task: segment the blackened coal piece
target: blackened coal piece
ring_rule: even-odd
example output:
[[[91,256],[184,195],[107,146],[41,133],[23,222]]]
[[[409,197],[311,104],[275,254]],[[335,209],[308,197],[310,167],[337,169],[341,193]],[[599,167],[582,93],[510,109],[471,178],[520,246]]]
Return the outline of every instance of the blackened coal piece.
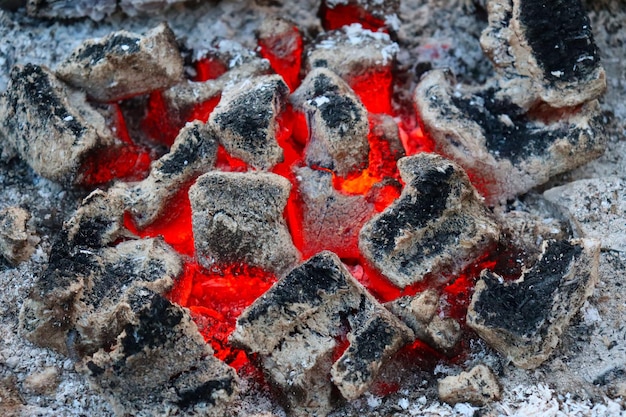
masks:
[[[402,288],[423,280],[428,275],[441,282],[456,274],[478,257],[498,238],[499,230],[497,223],[470,182],[464,171],[457,165],[437,155],[426,153],[400,159],[398,165],[405,186],[400,197],[384,211],[365,224],[360,233],[359,246],[364,256],[383,274],[398,287]]]
[[[382,306],[352,277],[336,255],[330,252],[321,252],[293,270],[247,309],[239,318],[230,340],[257,355],[265,372],[282,393],[290,410],[297,415],[326,415],[332,409],[334,387],[338,388],[344,398],[355,399],[368,388],[387,359],[403,345],[412,339],[413,333]],[[338,339],[346,337],[350,346],[334,361],[333,356],[339,347]]]
[[[56,72],[58,77],[74,87],[82,89],[93,99],[104,102],[111,102],[156,90],[165,89],[183,80],[183,64],[173,31],[165,24],[161,24],[144,35],[140,35],[124,31],[115,32],[102,39],[84,41],[64,62],[59,65]]]
[[[483,271],[480,280],[477,284],[467,316],[467,322],[483,339],[509,359],[517,366],[528,369],[536,368],[547,359],[559,342],[561,334],[586,300],[591,294],[598,279],[599,242],[589,239],[560,240],[543,242],[541,258],[515,282],[505,282],[503,278],[488,270]]]

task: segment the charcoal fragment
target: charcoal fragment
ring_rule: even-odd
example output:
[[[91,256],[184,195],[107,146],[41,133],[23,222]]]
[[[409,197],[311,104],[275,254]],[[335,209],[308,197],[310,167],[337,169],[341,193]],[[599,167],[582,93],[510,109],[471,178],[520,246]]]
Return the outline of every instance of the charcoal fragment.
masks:
[[[338,388],[344,398],[354,399],[361,395],[370,385],[387,359],[413,336],[411,331],[394,317],[381,305],[352,277],[336,255],[330,252],[321,252],[293,270],[243,312],[238,320],[236,328],[231,337],[231,341],[258,355],[264,370],[272,382],[282,391],[289,407],[297,407],[313,414],[324,415],[331,409],[333,384]],[[333,363],[333,353],[337,347],[337,339],[345,330],[349,326],[346,337],[351,346]]]
[[[482,272],[480,281],[476,285],[475,291],[467,315],[467,323],[483,339],[519,367],[527,369],[535,368],[547,359],[559,342],[560,336],[591,293],[598,279],[599,243],[591,239],[574,239],[561,241],[546,241],[542,246],[542,254],[535,264],[517,280],[512,282],[504,282],[503,278],[488,270]]]
[[[512,198],[548,181],[552,176],[572,169],[600,156],[604,150],[605,140],[598,101],[593,100],[576,109],[558,111],[559,118],[554,120],[555,113],[530,113],[507,98],[499,98],[497,84],[489,84],[483,87],[456,88],[452,79],[448,79],[443,71],[432,71],[423,77],[415,91],[414,101],[426,128],[434,142],[436,151],[453,160],[463,167],[471,177],[479,179],[477,185],[490,206]]]
[[[280,129],[278,117],[286,104],[286,97],[290,90],[279,75],[269,75],[246,80],[224,91],[220,102],[211,115],[209,121],[220,138],[223,145],[230,154],[243,160],[254,167],[264,170],[268,170],[283,160],[283,149],[278,145],[277,136]]]
[[[366,259],[398,287],[402,288],[423,280],[428,275],[441,282],[456,274],[478,257],[498,238],[499,229],[494,219],[473,187],[464,171],[454,163],[434,154],[420,154],[400,159],[397,166],[406,185],[399,198],[384,211],[367,222],[361,230],[358,245]]]
[[[202,411],[211,415],[224,415],[230,402],[238,393],[238,379],[233,369],[213,356],[213,351],[200,334],[188,311],[171,303],[160,295],[146,290],[137,290],[129,295],[129,305],[136,313],[135,321],[127,324],[111,349],[101,350],[83,360],[79,367],[95,384],[97,388],[109,399],[116,413],[120,415],[144,413],[159,415],[176,410],[192,413]]]
[[[497,379],[491,369],[486,366],[481,364],[476,366],[467,372],[462,372],[458,375],[454,376],[449,376],[440,380],[438,384],[438,393],[441,400],[452,405],[462,402],[467,402],[477,406],[483,406],[493,401],[499,400],[501,395],[501,389]]]
[[[0,98],[0,136],[4,138],[4,153],[17,155],[28,163],[40,176],[71,186],[77,179],[77,174],[84,160],[91,152],[107,147],[120,146],[107,126],[105,119],[86,100],[84,93],[68,87],[60,81],[47,68],[31,64],[16,66],[11,70],[9,84],[6,91]]]
[[[166,24],[162,24],[147,32],[144,36],[124,31],[115,32],[102,39],[87,40],[80,46],[63,62],[57,68],[57,76],[76,88],[82,89],[94,100],[105,102],[115,101],[156,90],[168,88],[183,80],[183,65],[174,34]]]
[[[189,196],[192,208],[192,216],[193,230],[197,254],[201,263],[207,268],[215,264],[222,265],[245,263],[280,275],[286,273],[299,260],[299,254],[293,243],[282,214],[287,203],[291,186],[287,179],[276,174],[251,172],[245,173],[210,172],[201,176],[190,189]]]
[[[16,265],[27,260],[34,252],[36,246],[40,240],[29,223],[30,217],[30,213],[23,208],[15,207],[8,207],[0,211],[0,259],[3,258],[12,264]]]
[[[300,110],[306,114],[310,133],[310,140],[305,150],[305,159],[308,166],[319,167],[330,169],[342,176],[363,170],[368,164],[369,144],[367,138],[369,127],[366,109],[350,87],[334,73],[325,68],[316,68],[309,73],[300,86],[291,96],[292,103]]]
[[[481,39],[482,48],[491,59],[503,80],[501,96],[510,96],[516,104],[527,110],[540,100],[555,108],[576,106],[600,97],[606,88],[605,72],[600,63],[599,51],[595,45],[589,19],[580,1],[558,0],[549,3],[539,0],[496,0],[488,3],[489,25],[483,33]]]

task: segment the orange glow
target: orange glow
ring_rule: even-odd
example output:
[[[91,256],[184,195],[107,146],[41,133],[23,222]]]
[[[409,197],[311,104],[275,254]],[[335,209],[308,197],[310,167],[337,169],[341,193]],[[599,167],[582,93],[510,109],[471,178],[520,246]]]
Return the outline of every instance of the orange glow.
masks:
[[[138,229],[129,212],[125,213],[124,220],[124,226],[133,233],[143,238],[160,236],[177,251],[182,254],[191,257],[195,254],[191,215],[191,205],[189,200],[188,191],[192,181],[181,188],[168,203],[167,207],[157,220],[142,230]]]
[[[230,172],[245,172],[251,169],[246,162],[238,158],[231,156],[222,145],[218,145],[216,168],[221,171]]]
[[[214,79],[216,79],[225,73],[228,69],[226,64],[216,57],[212,56],[207,56],[200,59],[195,63],[196,75],[192,80],[198,82],[202,82]]]
[[[392,114],[392,105],[391,100],[393,79],[391,65],[379,71],[372,71],[368,73],[357,76],[348,83],[361,100],[364,105],[370,113],[381,113]]]
[[[245,308],[251,304],[271,287],[276,280],[275,276],[258,268],[242,265],[230,265],[212,268],[208,270],[194,262],[189,262],[185,265],[183,274],[177,279],[174,288],[166,296],[173,302],[190,309],[195,322],[206,341],[210,343],[215,352],[215,356],[238,369],[247,363],[248,359],[244,352],[230,346],[228,339],[235,327],[237,318]]]
[[[277,74],[281,75],[292,92],[298,87],[300,80],[300,72],[302,59],[303,45],[302,37],[297,27],[293,26],[289,33],[282,33],[258,40],[259,52],[262,57],[268,59],[272,68]]]

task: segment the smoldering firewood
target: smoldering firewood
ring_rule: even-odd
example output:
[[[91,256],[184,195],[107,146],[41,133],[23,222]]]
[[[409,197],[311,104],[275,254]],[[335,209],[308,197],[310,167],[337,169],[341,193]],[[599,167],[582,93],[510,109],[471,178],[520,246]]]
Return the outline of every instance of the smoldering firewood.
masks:
[[[493,62],[502,79],[501,84],[502,90],[497,93],[500,100],[506,99],[527,110],[541,101],[555,108],[576,106],[600,97],[606,88],[605,72],[600,63],[600,55],[594,41],[589,18],[580,1],[571,1],[559,0],[551,2],[548,9],[545,2],[537,0],[497,0],[488,3],[489,25],[482,34],[481,43],[483,49]]]
[[[85,94],[67,86],[56,78],[53,73],[44,67],[31,64],[17,66],[12,69],[6,92],[0,98],[0,136],[5,137],[3,154],[16,154],[24,160],[41,176],[70,186],[76,181],[83,161],[94,151],[122,145],[116,141],[103,116],[86,101]]]
[[[423,280],[425,276],[433,276],[437,282],[459,272],[487,249],[499,236],[499,227],[470,182],[464,171],[454,163],[434,154],[420,154],[400,159],[397,166],[406,185],[399,198],[384,211],[370,220],[360,231],[359,247],[366,258],[393,283],[401,288]]]
[[[516,281],[506,282],[499,275],[487,270],[482,272],[480,281],[476,285],[474,294],[467,315],[467,324],[476,331],[480,337],[519,367],[530,369],[537,367],[547,359],[559,342],[560,336],[591,293],[598,279],[599,251],[599,242],[589,239],[560,240],[543,242],[541,258]]]
[[[167,88],[182,81],[183,77],[183,62],[173,32],[165,23],[147,32],[144,36],[124,31],[115,32],[102,39],[87,40],[80,46],[63,62],[57,68],[57,76],[76,88],[80,88],[96,101],[111,102],[153,91]]]
[[[591,101],[576,109],[550,112],[529,113],[512,102],[497,98],[497,84],[476,88],[457,88],[443,71],[432,71],[421,80],[415,92],[414,101],[427,130],[435,144],[435,150],[458,163],[474,178],[480,179],[477,183],[489,204],[494,205],[512,198],[548,181],[552,176],[570,170],[598,157],[604,150],[605,140],[598,101]]]
[[[197,254],[201,263],[206,266],[243,263],[282,275],[295,265],[299,258],[299,254],[293,243],[282,214],[287,202],[291,186],[287,179],[276,174],[252,172],[244,173],[210,172],[201,176],[190,189],[189,196],[191,202],[193,230]]]
[[[285,107],[289,88],[279,75],[268,75],[246,80],[224,91],[220,102],[210,116],[209,123],[215,130],[223,145],[230,154],[243,160],[249,164],[259,169],[268,170],[283,160],[283,151],[276,138],[280,128],[278,121],[278,116]]]
[[[369,127],[366,109],[352,90],[344,81],[331,71],[321,68],[316,68],[309,73],[300,86],[291,97],[291,101],[295,106],[306,114],[310,133],[310,140],[305,150],[305,159],[308,166],[329,168],[341,176],[360,171],[368,166],[369,144],[367,138]]]
[[[333,383],[346,399],[355,399],[366,390],[388,358],[412,337],[412,332],[385,309],[352,277],[336,255],[330,252],[321,252],[293,270],[270,289],[267,293],[246,309],[238,319],[236,328],[231,337],[233,342],[258,355],[264,370],[274,385],[279,387],[286,399],[288,405],[314,413],[324,414],[329,411],[334,400],[332,394]],[[333,362],[333,353],[337,348],[337,339],[345,330],[350,345],[337,361]],[[328,377],[330,371],[332,382]]]

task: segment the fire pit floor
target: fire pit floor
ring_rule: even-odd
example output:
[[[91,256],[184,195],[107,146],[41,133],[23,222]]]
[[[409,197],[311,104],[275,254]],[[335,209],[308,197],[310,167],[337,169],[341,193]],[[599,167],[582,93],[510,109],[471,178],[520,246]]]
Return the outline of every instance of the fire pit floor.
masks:
[[[449,416],[550,415],[617,416],[626,414],[626,331],[622,320],[626,315],[626,167],[626,81],[626,3],[619,0],[585,1],[609,86],[606,95],[600,100],[601,116],[608,140],[606,153],[597,160],[575,170],[553,177],[549,183],[531,191],[569,209],[572,222],[583,235],[600,240],[599,280],[594,291],[562,336],[559,345],[546,362],[530,372],[516,367],[476,337],[469,345],[467,354],[458,362],[441,361],[437,364],[410,363],[400,352],[383,367],[372,390],[332,411],[331,416]],[[113,415],[113,408],[75,369],[76,351],[65,356],[32,344],[19,333],[18,318],[26,298],[48,264],[54,240],[86,194],[83,190],[65,188],[34,173],[23,160],[0,158],[0,250],[0,333],[0,416]],[[96,22],[88,19],[47,21],[26,16],[23,9],[13,12],[0,10],[0,91],[5,91],[13,65],[31,63],[55,67],[85,39],[104,36],[121,29],[142,34],[166,20],[178,39],[184,39],[186,46],[200,51],[217,38],[233,39],[251,50],[257,45],[254,32],[266,16],[283,16],[293,20],[310,37],[320,31],[317,1],[257,1],[208,2],[183,6],[159,14],[129,17],[119,13]],[[402,68],[416,77],[428,69],[450,68],[461,84],[482,85],[495,72],[477,42],[486,22],[485,0],[403,0],[395,33],[402,47],[397,58]],[[437,390],[438,381],[447,376],[455,376],[480,364],[488,364],[500,383],[501,398],[483,407],[462,403],[452,406],[440,401]],[[229,411],[234,416],[280,417],[287,415],[267,386],[249,379],[242,381],[241,394]],[[25,235],[30,257],[23,262],[9,257],[4,247],[18,234],[22,214],[26,218]],[[411,101],[409,89],[397,95]],[[27,210],[23,213],[13,210],[16,206]]]

